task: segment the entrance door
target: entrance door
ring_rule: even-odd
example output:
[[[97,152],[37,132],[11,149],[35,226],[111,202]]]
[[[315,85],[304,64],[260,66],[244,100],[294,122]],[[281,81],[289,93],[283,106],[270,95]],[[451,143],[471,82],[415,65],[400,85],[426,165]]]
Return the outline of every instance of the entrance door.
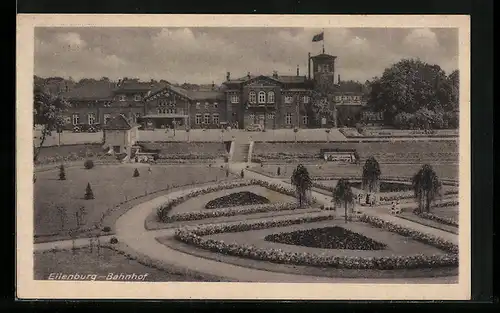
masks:
[[[263,127],[265,127],[265,115],[259,115],[258,118],[258,124]]]

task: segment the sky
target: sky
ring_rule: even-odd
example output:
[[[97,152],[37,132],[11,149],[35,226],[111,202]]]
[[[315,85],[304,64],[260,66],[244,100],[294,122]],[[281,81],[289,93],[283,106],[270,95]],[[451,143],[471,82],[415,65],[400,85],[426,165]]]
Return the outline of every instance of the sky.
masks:
[[[161,79],[177,83],[210,84],[213,80],[217,85],[224,81],[228,71],[232,78],[243,77],[249,72],[253,75],[269,75],[275,70],[282,75],[295,75],[298,66],[301,75],[307,75],[307,56],[310,51],[312,56],[321,53],[322,42],[312,43],[312,37],[323,30],[312,28],[221,28],[159,28],[87,27],[73,28],[51,27],[52,28],[35,28],[34,74],[43,77],[56,76],[75,79],[108,77],[113,80],[125,77],[138,78],[142,80]],[[450,28],[326,28],[324,35],[325,53],[337,56],[336,75],[340,74],[342,80],[357,80],[361,82],[382,75],[384,69],[404,58],[418,58],[426,62],[438,65],[448,73],[458,68],[458,30]]]

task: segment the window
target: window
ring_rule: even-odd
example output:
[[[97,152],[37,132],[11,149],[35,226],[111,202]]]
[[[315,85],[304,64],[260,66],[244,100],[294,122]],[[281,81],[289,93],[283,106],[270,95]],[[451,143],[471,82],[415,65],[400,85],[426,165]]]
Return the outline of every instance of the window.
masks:
[[[169,108],[171,109],[167,109],[166,112],[168,114],[175,114],[176,113],[176,109],[175,109]]]
[[[273,120],[275,117],[275,115],[271,113],[269,113],[268,115],[267,113],[267,117],[269,120]]]
[[[104,120],[104,124],[107,124],[110,119],[111,119],[111,115],[109,114],[104,114],[103,116]]]
[[[256,103],[256,92],[252,91],[249,94],[249,103]]]
[[[307,103],[305,104],[309,103],[309,96],[305,95],[307,96],[303,96],[303,103]]]
[[[141,95],[137,94],[136,96],[135,94],[134,100],[137,101],[141,101]]]
[[[342,97],[340,96],[335,96],[335,100],[337,101],[341,101]]]
[[[343,100],[347,100],[347,96],[343,96]]]
[[[250,114],[249,116],[252,123],[254,122],[255,118],[255,114]]]
[[[91,125],[95,124],[95,114],[93,113],[89,113],[87,117],[88,117],[88,124]]]
[[[126,96],[124,95],[119,95],[118,97],[119,101],[126,101]]]
[[[293,97],[289,95],[286,95],[285,98],[285,103],[289,104],[293,102]]]
[[[219,114],[213,114],[212,117],[213,124],[214,124],[218,125],[219,123]]]
[[[199,125],[200,124],[201,124],[202,119],[202,115],[200,114],[196,114],[195,119],[195,124]]]
[[[135,119],[136,121],[140,119],[141,117],[141,113],[135,113]]]
[[[259,97],[258,99],[259,103],[266,103],[266,93],[264,91],[260,91],[259,93]]]
[[[197,102],[196,105],[196,110],[199,110],[200,108],[200,102]]]
[[[204,119],[203,123],[205,124],[209,124],[210,122],[210,114],[204,114]]]
[[[77,114],[73,114],[72,117],[72,124],[74,125],[78,125],[79,123],[79,115]]]
[[[302,115],[302,120],[304,125],[308,125],[308,117],[309,116],[305,115],[303,117]]]
[[[239,96],[237,94],[233,94],[232,96],[231,94],[231,103],[239,103]]]
[[[209,103],[207,102],[205,102],[204,107],[206,111],[209,107]]]
[[[166,109],[161,107],[159,107],[158,109],[157,107],[158,114],[165,114],[166,113]]]
[[[182,108],[180,108],[178,113],[181,115],[184,115],[184,109]]]
[[[70,124],[71,122],[71,117],[70,116],[66,116],[65,115],[64,120],[66,124]]]
[[[214,109],[217,109],[218,107],[218,103],[216,102],[213,103]]]
[[[285,117],[285,122],[288,126],[289,125],[292,123],[292,115],[291,113],[287,113]]]
[[[273,91],[269,91],[271,92],[268,92],[268,99],[267,97],[268,103],[274,103],[275,101],[275,93]]]

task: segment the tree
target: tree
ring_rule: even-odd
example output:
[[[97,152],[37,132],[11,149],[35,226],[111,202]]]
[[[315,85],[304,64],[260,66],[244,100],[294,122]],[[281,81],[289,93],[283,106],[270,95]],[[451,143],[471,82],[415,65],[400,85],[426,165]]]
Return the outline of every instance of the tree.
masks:
[[[370,93],[368,104],[372,109],[379,112],[384,111],[385,122],[394,126],[394,120],[397,114],[402,112],[409,113],[415,113],[420,109],[424,108],[434,111],[435,107],[439,105],[445,108],[449,108],[452,102],[452,89],[450,83],[451,79],[448,78],[443,70],[437,65],[433,65],[414,59],[403,59],[385,70],[381,78],[374,78],[370,84]],[[457,76],[453,74],[452,79]]]
[[[307,196],[307,192],[311,190],[312,185],[312,181],[309,175],[307,168],[300,163],[294,170],[291,178],[291,182],[295,187],[299,203],[299,207],[303,208],[303,205],[306,201]]]
[[[240,173],[241,178],[244,178],[244,170],[242,169]]]
[[[414,191],[414,195],[419,205],[418,208],[418,212],[422,212],[424,209],[428,214],[430,211],[431,203],[439,193],[441,189],[441,183],[437,175],[431,165],[425,164],[414,176],[412,180],[412,186]]]
[[[92,189],[90,184],[89,182],[86,188],[85,199],[88,200],[94,199],[94,197]]]
[[[352,204],[354,200],[354,196],[349,180],[343,178],[338,181],[336,186],[333,190],[332,194],[333,200],[336,203],[344,203],[345,215],[345,221],[347,224],[348,216],[348,204]]]
[[[140,174],[137,168],[136,167],[133,173],[133,177],[139,177],[140,175]]]
[[[39,127],[40,131],[38,146],[34,140],[34,154],[33,158],[34,162],[37,162],[39,154],[47,137],[51,135],[53,131],[60,129],[65,124],[64,113],[69,106],[69,103],[59,96],[55,96],[44,90],[43,85],[34,85],[34,102],[33,117],[34,127]]]
[[[65,169],[63,164],[61,164],[59,168],[59,180],[66,180]]]
[[[369,192],[378,191],[379,187],[379,183],[381,172],[379,164],[377,160],[371,155],[366,161],[363,167],[362,176],[362,184],[364,190]]]

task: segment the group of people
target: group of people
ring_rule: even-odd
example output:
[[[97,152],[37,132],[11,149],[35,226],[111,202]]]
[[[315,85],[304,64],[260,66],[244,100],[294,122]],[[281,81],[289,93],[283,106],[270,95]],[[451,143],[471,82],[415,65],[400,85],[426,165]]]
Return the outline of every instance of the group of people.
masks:
[[[356,195],[355,199],[357,203],[361,204],[365,204],[371,206],[375,205],[376,201],[376,197],[374,193],[368,193],[365,195],[362,193],[360,193]]]
[[[401,206],[400,208],[399,200],[395,201],[393,201],[391,207],[391,212],[389,213],[394,214],[400,214],[402,211]]]

